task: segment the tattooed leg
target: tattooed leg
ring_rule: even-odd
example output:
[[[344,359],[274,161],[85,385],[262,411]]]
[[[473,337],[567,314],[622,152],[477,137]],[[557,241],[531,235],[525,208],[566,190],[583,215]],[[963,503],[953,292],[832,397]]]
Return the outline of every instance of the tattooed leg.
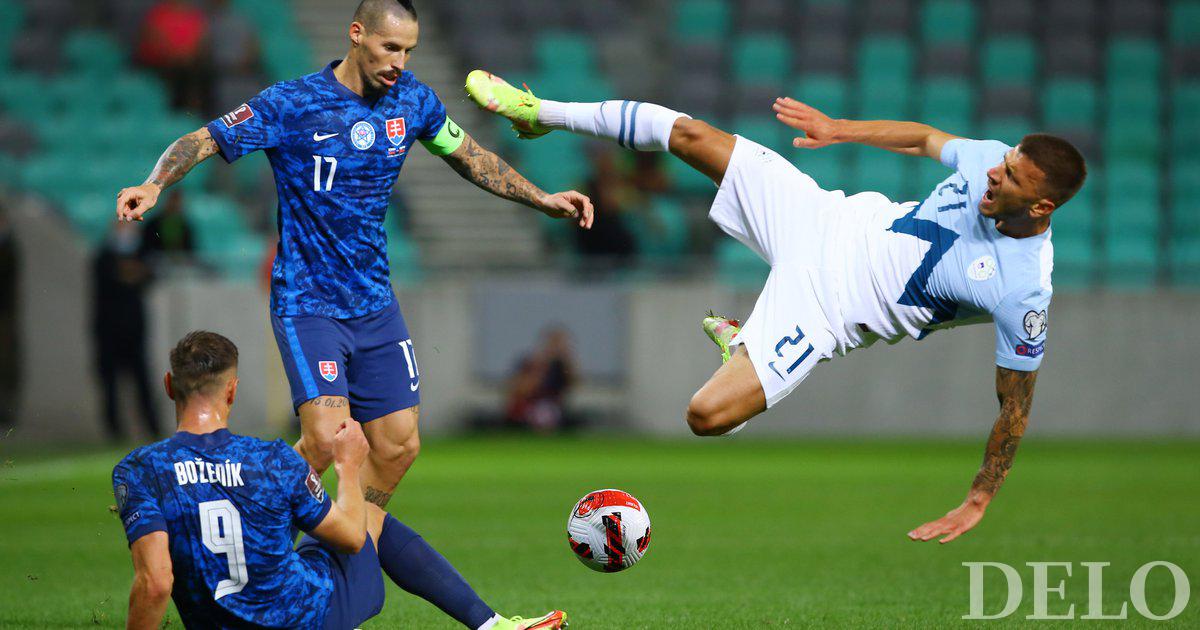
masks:
[[[334,436],[340,426],[349,416],[349,406],[347,397],[335,396],[322,396],[304,403],[299,410],[302,433],[301,439],[295,444],[295,448],[315,470],[322,473],[333,463],[333,444]]]
[[[363,467],[362,481],[366,500],[385,509],[396,486],[414,462],[419,452],[420,446],[418,427],[419,407],[414,406],[363,424],[364,433],[371,445],[371,450]]]

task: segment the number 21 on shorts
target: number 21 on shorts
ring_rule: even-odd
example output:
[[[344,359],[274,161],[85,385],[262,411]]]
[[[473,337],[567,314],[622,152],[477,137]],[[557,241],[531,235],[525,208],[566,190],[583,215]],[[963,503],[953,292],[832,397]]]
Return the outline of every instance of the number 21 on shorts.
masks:
[[[768,363],[769,367],[782,379],[786,380],[785,374],[780,372],[780,367],[786,366],[785,371],[787,375],[792,374],[813,351],[815,346],[809,344],[805,347],[800,345],[806,336],[797,324],[795,331],[795,336],[784,336],[775,346],[775,352],[778,358]],[[793,361],[788,361],[789,357],[796,357]]]

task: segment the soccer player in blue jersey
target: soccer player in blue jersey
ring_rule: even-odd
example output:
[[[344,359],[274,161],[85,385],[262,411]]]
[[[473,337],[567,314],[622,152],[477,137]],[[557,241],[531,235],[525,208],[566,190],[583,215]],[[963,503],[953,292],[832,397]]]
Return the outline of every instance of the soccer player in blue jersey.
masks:
[[[1083,156],[1065,140],[1042,134],[1027,135],[1016,148],[997,141],[967,140],[915,122],[835,120],[795,99],[780,99],[773,105],[779,120],[805,133],[793,143],[799,148],[817,148],[839,142],[854,142],[936,160],[954,171],[922,202],[896,203],[873,191],[852,195],[825,189],[774,151],[659,105],[626,101],[567,103],[539,99],[480,69],[469,74],[466,89],[477,105],[511,119],[520,137],[532,139],[559,129],[612,140],[634,151],[669,151],[711,179],[719,188],[708,216],[720,227],[772,265],[766,285],[745,326],[723,317],[707,317],[703,327],[721,350],[725,363],[692,398],[685,416],[693,432],[705,436],[732,432],[792,392],[820,362],[881,340],[894,343],[907,336],[920,340],[938,328],[993,321],[996,333],[996,387],[1001,406],[979,471],[964,502],[947,515],[908,532],[911,539],[951,541],[976,525],[1006,476],[1027,423],[1035,380],[1045,349],[1052,266],[1051,215],[1080,189],[1087,174]]]
[[[385,597],[380,568],[405,589],[450,591],[451,595],[434,603],[474,611],[475,619],[467,627],[500,630],[539,630],[563,627],[566,615],[559,610],[534,620],[500,618],[472,592],[460,576],[413,531],[363,497],[359,478],[369,447],[359,424],[345,417],[333,437],[333,463],[338,479],[337,503],[327,495],[317,472],[283,441],[268,442],[231,433],[227,426],[238,389],[236,345],[221,335],[200,331],[185,336],[172,351],[165,387],[176,406],[177,432],[173,437],[131,452],[113,470],[114,493],[133,559],[135,575],[130,594],[128,628],[159,628],[170,597],[187,628],[352,628],[381,611]],[[296,528],[308,533],[294,549],[292,544]]]
[[[583,228],[590,228],[593,209],[589,198],[573,190],[549,195],[525,179],[500,158],[482,147],[448,117],[439,97],[404,68],[418,42],[419,24],[411,0],[362,0],[348,30],[350,48],[345,57],[312,74],[273,85],[228,114],[177,140],[164,152],[144,184],[122,190],[117,201],[118,220],[138,220],[155,205],[163,189],[181,180],[192,167],[217,153],[229,163],[252,151],[264,150],[274,171],[278,195],[279,245],[272,275],[270,317],[303,431],[297,450],[320,472],[331,463],[333,434],[347,413],[361,422],[371,447],[362,477],[367,500],[384,507],[419,451],[418,416],[420,375],[413,344],[390,284],[384,221],[391,189],[409,152],[417,141],[468,180],[494,195],[530,206],[550,216],[575,220]]]

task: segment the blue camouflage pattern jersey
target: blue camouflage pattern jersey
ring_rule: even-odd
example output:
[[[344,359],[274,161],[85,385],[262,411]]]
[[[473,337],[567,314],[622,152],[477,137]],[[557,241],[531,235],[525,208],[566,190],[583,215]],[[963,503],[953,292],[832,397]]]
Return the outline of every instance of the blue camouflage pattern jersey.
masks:
[[[405,71],[388,92],[374,101],[366,100],[340,83],[333,74],[337,60],[319,72],[271,86],[240,107],[206,125],[227,163],[256,150],[265,150],[274,173],[279,201],[278,216],[279,243],[272,275],[271,310],[277,316],[315,315],[342,319],[363,316],[388,306],[394,298],[390,283],[384,220],[392,187],[415,140],[432,141],[448,122],[445,107],[434,92]]]
[[[113,485],[119,513],[129,544],[154,531],[167,531],[175,581],[172,596],[184,624],[189,628],[246,627],[315,628],[323,623],[334,586],[330,566],[293,550],[293,527],[309,532],[325,518],[332,504],[316,472],[282,439],[271,443],[222,430],[202,435],[180,432],[171,438],[133,451],[113,469]]]

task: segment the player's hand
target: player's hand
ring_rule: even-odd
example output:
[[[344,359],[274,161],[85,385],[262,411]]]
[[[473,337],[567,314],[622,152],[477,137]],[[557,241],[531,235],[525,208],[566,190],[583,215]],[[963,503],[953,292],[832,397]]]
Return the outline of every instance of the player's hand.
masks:
[[[777,119],[789,126],[803,132],[806,137],[796,137],[793,141],[793,145],[797,148],[805,148],[814,149],[837,143],[835,136],[836,128],[836,122],[820,111],[808,105],[790,98],[784,97],[777,99],[773,106]]]
[[[122,189],[118,195],[117,202],[117,221],[142,221],[145,213],[155,206],[162,189],[155,183],[146,183],[141,185]]]
[[[983,517],[985,508],[977,504],[965,501],[963,504],[947,513],[944,517],[924,524],[911,531],[907,535],[911,540],[923,542],[942,536],[938,543],[947,543],[957,538],[977,525]]]
[[[547,194],[538,201],[539,209],[544,213],[553,218],[573,218],[578,220],[578,225],[584,229],[590,229],[593,222],[594,209],[591,200],[586,196],[576,191],[568,191],[552,194]]]
[[[366,458],[369,451],[369,445],[362,430],[361,426],[357,421],[347,418],[334,435],[333,454],[335,462],[355,470],[359,468]]]

